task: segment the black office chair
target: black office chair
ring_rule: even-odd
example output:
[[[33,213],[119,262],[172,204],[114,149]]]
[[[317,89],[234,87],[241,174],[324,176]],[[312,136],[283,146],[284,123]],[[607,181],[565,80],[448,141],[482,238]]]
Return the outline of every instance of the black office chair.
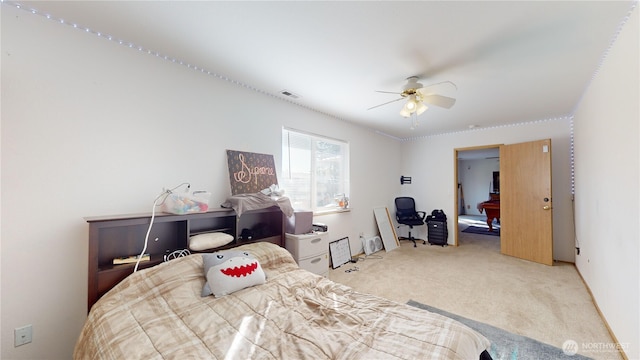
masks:
[[[409,226],[408,237],[399,237],[399,240],[411,240],[416,248],[416,240],[423,240],[414,238],[411,234],[411,230],[416,226],[425,225],[426,212],[422,211],[416,211],[414,198],[409,197],[398,197],[395,199],[396,211],[396,219],[399,224]],[[422,244],[426,244],[425,239]]]

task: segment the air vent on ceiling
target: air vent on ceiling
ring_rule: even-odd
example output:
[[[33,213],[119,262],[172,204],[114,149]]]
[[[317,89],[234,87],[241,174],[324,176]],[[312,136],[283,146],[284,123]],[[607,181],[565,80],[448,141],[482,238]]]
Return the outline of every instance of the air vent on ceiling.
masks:
[[[298,99],[300,96],[291,92],[287,90],[283,90],[280,92],[283,96],[284,95],[293,99]]]

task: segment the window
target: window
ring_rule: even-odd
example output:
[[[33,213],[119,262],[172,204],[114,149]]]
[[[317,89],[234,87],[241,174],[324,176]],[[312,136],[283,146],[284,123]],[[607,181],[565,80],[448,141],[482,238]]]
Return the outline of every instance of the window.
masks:
[[[335,210],[340,208],[340,200],[348,199],[349,189],[349,148],[347,142],[283,128],[282,137],[282,173],[280,187],[285,188],[285,194],[290,198],[292,205],[295,209],[304,209],[319,212]]]

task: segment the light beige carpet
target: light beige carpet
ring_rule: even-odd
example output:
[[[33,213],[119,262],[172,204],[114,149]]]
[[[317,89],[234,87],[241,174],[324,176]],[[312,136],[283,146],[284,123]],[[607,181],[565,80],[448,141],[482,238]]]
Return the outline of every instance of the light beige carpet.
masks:
[[[445,247],[424,245],[420,241],[415,249],[410,241],[401,241],[401,247],[389,252],[381,251],[354,263],[349,263],[329,272],[329,279],[349,286],[360,292],[370,293],[402,303],[412,300],[481,322],[561,348],[566,340],[573,340],[579,344],[578,353],[596,359],[623,359],[617,351],[590,349],[580,345],[596,343],[611,344],[613,341],[574,265],[566,263],[557,263],[553,266],[542,265],[500,254],[499,237],[460,233],[458,247],[451,246]],[[360,270],[346,272],[356,268]]]

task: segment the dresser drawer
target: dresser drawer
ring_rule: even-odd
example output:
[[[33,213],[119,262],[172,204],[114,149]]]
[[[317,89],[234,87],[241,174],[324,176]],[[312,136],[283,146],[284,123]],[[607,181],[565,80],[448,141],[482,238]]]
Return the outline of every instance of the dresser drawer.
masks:
[[[303,234],[301,235],[285,234],[285,247],[292,255],[296,260],[299,259],[328,252],[328,240],[327,233],[315,233],[311,234]]]
[[[329,262],[328,252],[323,253],[323,254],[303,259],[298,261],[299,265],[301,268],[316,274],[325,276],[328,274]]]

